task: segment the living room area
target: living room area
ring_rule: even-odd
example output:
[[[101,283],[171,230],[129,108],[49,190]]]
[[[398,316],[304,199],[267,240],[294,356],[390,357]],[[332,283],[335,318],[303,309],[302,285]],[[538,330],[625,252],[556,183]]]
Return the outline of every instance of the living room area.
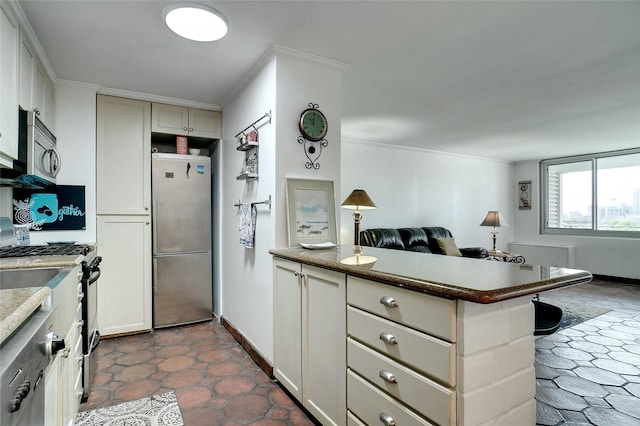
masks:
[[[545,212],[540,207],[541,174],[540,161],[554,154],[549,152],[539,159],[514,162],[409,148],[390,147],[361,141],[343,140],[342,159],[358,158],[358,161],[343,161],[341,193],[348,194],[356,187],[364,188],[377,208],[363,211],[360,229],[385,228],[443,227],[451,231],[458,248],[481,247],[492,250],[492,227],[480,226],[489,211],[499,211],[504,221],[498,229],[496,249],[507,252],[518,248],[526,263],[587,270],[595,276],[591,283],[540,293],[539,300],[563,309],[563,319],[559,329],[552,334],[538,337],[536,341],[536,376],[537,424],[631,425],[640,423],[640,369],[639,323],[640,307],[640,244],[635,234],[623,233],[624,237],[588,235],[541,233],[540,218]],[[530,181],[529,208],[520,209],[520,181]],[[353,223],[350,210],[338,209],[342,224]],[[343,226],[342,242],[353,240],[352,228]]]

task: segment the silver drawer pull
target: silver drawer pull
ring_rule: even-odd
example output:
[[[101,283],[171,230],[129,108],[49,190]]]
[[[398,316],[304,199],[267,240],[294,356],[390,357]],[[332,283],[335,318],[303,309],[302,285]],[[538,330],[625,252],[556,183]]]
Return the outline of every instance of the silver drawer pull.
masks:
[[[384,296],[380,298],[380,303],[385,306],[392,308],[398,307],[398,303],[397,302],[393,297],[389,296]]]
[[[393,373],[390,372],[385,370],[381,370],[379,373],[380,378],[381,378],[388,383],[395,384],[397,384],[397,381]]]
[[[396,423],[393,417],[392,418],[389,414],[382,412],[381,412],[379,417],[381,422],[386,426],[394,426],[397,424]]]
[[[396,338],[392,334],[385,332],[384,332],[380,334],[379,338],[384,342],[391,345],[395,345],[398,343]]]

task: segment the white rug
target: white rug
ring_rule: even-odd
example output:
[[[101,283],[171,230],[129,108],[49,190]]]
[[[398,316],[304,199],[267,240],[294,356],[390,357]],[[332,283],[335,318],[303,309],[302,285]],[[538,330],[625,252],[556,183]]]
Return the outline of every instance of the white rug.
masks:
[[[182,416],[177,401],[176,395],[173,390],[165,394],[142,398],[137,400],[123,403],[116,405],[78,413],[74,422],[74,426],[184,426]]]

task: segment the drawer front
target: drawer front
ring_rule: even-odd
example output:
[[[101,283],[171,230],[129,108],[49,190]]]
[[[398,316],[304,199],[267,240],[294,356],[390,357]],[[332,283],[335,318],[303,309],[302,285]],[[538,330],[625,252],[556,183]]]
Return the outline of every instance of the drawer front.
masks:
[[[364,423],[368,425],[394,424],[406,426],[407,425],[434,425],[394,399],[372,386],[359,376],[349,369],[347,373],[347,403],[348,409],[356,415]],[[382,417],[387,418],[386,422],[381,420]]]
[[[349,411],[347,414],[347,426],[367,426],[359,420],[353,413]]]
[[[453,387],[456,382],[455,367],[456,345],[433,337],[428,335],[349,306],[347,310],[347,324],[348,334],[355,339],[400,362],[428,376]],[[396,343],[387,343],[390,339]]]
[[[348,276],[347,280],[347,303],[373,313],[452,342],[456,342],[456,301],[440,298],[417,292],[375,282],[356,277]],[[397,306],[393,307],[385,305],[384,303],[393,305],[393,300]]]
[[[455,424],[455,395],[454,391],[436,383],[398,363],[349,338],[347,348],[348,366],[370,382],[426,417],[440,425]]]

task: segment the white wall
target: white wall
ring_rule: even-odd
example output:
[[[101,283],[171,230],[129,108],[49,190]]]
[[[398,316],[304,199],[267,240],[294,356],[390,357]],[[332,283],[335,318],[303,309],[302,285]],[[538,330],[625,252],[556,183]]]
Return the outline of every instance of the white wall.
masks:
[[[276,84],[276,65],[274,59],[253,79],[237,97],[224,108],[223,121],[223,138],[219,146],[221,157],[219,186],[217,190],[221,193],[219,211],[221,220],[220,284],[220,313],[237,328],[242,331],[261,352],[270,358],[272,351],[272,288],[271,257],[267,251],[275,245],[275,211],[264,205],[258,206],[254,249],[248,249],[239,244],[239,209],[233,205],[239,202],[263,201],[274,193],[276,136],[275,117],[272,121],[259,129],[259,179],[251,181],[236,181],[244,160],[244,153],[236,150],[235,134],[270,110],[275,112]]]
[[[270,248],[287,246],[286,206],[285,195],[286,177],[334,180],[336,192],[340,184],[340,131],[341,99],[340,68],[303,54],[275,48],[256,75],[223,110],[223,141],[221,145],[221,176],[219,190],[221,194],[220,214],[221,256],[220,294],[222,300],[219,313],[245,335],[248,340],[268,359],[273,358],[273,285],[272,256],[267,252]],[[309,170],[303,167],[306,159],[302,146],[297,141],[298,134],[297,121],[300,113],[311,101],[318,103],[330,122],[327,138],[330,147],[320,156],[321,170]],[[254,181],[237,181],[236,177],[241,168],[244,154],[235,150],[235,134],[269,110],[273,113],[272,123],[264,126],[259,130],[259,179]],[[258,206],[255,246],[249,250],[239,244],[239,224],[238,209],[232,205],[239,202],[264,201],[272,195],[272,207]]]
[[[540,234],[540,192],[539,165],[537,161],[531,162],[523,162],[515,164],[515,181],[526,180],[532,180],[531,198],[533,205],[531,210],[516,210],[516,223],[514,241],[521,243],[548,245],[573,245],[575,249],[575,268],[587,270],[594,274],[607,275],[617,277],[640,279],[640,238],[616,238],[579,236],[545,235]]]
[[[501,161],[408,148],[394,147],[354,140],[342,139],[342,180],[339,205],[355,187],[364,188],[376,205],[376,210],[364,210],[360,229],[383,227],[391,228],[431,226],[443,226],[451,231],[459,248],[480,246],[490,249],[492,242],[490,233],[491,228],[479,226],[489,210],[499,210],[512,226],[514,221],[514,203],[516,186],[512,164]],[[353,242],[353,221],[350,210],[340,209],[342,218],[341,239],[345,244]],[[505,251],[514,234],[514,226],[499,228],[498,248]]]

